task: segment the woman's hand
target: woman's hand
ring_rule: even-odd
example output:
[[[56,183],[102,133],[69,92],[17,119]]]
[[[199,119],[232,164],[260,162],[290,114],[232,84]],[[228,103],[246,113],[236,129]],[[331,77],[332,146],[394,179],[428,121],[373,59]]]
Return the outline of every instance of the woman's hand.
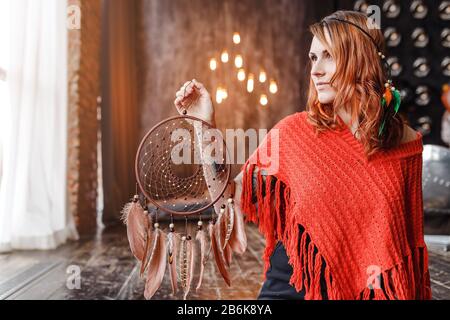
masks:
[[[211,98],[209,93],[206,89],[203,84],[194,79],[187,82],[176,93],[176,98],[174,104],[180,114],[183,114],[183,111],[186,110],[188,115],[198,118],[206,122],[215,127],[214,109]]]

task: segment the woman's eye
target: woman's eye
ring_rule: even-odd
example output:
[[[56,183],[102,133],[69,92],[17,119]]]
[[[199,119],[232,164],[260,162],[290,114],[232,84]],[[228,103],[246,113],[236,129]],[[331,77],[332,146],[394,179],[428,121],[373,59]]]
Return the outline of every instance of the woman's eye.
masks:
[[[328,52],[326,53],[324,53],[324,57],[327,59],[331,59],[332,57]]]
[[[311,61],[316,61],[317,59],[317,57],[316,56],[312,56],[310,57]]]

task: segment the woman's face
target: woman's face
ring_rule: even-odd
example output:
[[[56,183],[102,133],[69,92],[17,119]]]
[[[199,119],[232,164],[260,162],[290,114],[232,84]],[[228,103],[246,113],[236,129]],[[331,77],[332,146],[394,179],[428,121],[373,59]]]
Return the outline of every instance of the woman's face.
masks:
[[[320,42],[318,38],[314,36],[311,45],[309,56],[312,65],[311,72],[311,77],[317,91],[318,99],[321,104],[329,104],[334,101],[336,94],[336,89],[329,84],[330,81],[336,70],[336,65],[335,61],[324,45]],[[326,40],[331,43],[328,32],[326,34]]]

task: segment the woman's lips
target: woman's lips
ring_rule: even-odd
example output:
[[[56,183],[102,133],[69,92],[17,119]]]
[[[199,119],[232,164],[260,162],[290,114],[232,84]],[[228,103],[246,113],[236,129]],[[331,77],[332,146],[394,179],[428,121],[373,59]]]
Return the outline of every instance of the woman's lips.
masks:
[[[329,87],[329,83],[320,83],[316,84],[316,86],[317,90],[321,90],[325,89]]]

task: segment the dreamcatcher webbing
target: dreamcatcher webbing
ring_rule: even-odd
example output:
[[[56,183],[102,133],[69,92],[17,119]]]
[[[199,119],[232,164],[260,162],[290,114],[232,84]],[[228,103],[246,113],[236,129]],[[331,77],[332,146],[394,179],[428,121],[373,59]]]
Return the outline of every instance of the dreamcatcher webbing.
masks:
[[[203,121],[186,115],[171,118],[164,120],[151,129],[141,142],[137,153],[135,165],[136,178],[143,195],[153,204],[161,210],[174,215],[190,215],[203,212],[217,202],[224,192],[230,177],[230,165],[226,163],[227,159],[227,149],[220,132]],[[198,147],[199,140],[205,137],[215,137],[214,148],[205,147],[214,152],[207,155],[201,154],[205,151]],[[201,131],[201,137],[194,136]]]

